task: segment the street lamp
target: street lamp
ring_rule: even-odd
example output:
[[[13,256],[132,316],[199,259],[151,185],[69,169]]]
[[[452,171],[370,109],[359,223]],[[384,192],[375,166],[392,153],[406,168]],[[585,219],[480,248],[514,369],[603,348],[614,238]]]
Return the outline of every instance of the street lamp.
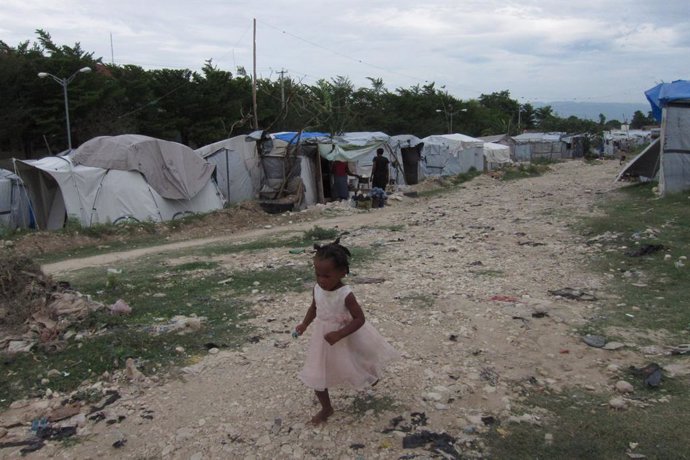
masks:
[[[51,77],[52,79],[63,87],[64,100],[66,120],[66,124],[68,145],[68,148],[71,152],[72,148],[70,126],[69,113],[68,98],[67,87],[79,73],[87,73],[93,70],[89,67],[84,67],[73,73],[70,77],[66,78],[60,78],[56,76],[46,72],[39,72],[38,75],[39,78]]]
[[[441,109],[434,110],[438,113],[444,113],[447,120],[448,126],[448,133],[451,134],[453,133],[453,116],[461,112],[467,112],[468,110],[467,108],[463,108],[456,110],[458,111],[453,111],[452,105],[449,105],[449,110],[446,110],[445,106]]]

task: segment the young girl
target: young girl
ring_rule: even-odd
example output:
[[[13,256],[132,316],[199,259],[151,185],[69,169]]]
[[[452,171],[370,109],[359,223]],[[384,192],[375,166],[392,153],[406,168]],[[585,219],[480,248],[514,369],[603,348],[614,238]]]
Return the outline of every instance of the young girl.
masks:
[[[315,245],[316,253],[313,261],[317,283],[314,288],[312,302],[301,324],[297,325],[294,331],[301,336],[314,320],[314,327],[310,340],[305,364],[299,376],[303,383],[314,390],[322,408],[312,419],[312,423],[318,424],[326,421],[333,413],[328,389],[337,386],[347,386],[358,389],[377,383],[383,366],[400,356],[371,325],[365,322],[364,314],[349,286],[343,284],[342,280],[349,272],[349,250],[340,244],[338,238],[335,242],[322,246]]]

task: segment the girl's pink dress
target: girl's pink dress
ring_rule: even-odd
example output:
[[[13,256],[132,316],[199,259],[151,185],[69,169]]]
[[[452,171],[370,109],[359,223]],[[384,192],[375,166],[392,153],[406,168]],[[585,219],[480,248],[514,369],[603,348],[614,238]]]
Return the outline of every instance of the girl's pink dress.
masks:
[[[314,289],[314,296],[316,308],[316,317],[312,324],[311,333],[305,364],[298,376],[307,387],[320,391],[339,386],[346,386],[358,389],[374,383],[380,378],[382,369],[389,362],[399,357],[398,353],[378,332],[368,321],[358,330],[333,345],[329,344],[323,337],[328,333],[340,329],[353,320],[345,305],[345,298],[352,292],[349,286],[345,285],[333,291],[326,291],[316,285]]]

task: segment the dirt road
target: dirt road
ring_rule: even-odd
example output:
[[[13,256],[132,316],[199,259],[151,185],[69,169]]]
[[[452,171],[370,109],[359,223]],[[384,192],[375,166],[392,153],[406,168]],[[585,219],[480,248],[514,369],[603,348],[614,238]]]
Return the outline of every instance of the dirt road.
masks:
[[[583,217],[595,213],[595,201],[617,186],[612,181],[618,166],[614,161],[594,166],[576,161],[555,165],[552,172],[540,177],[507,182],[480,177],[449,194],[397,203],[383,210],[232,235],[222,241],[242,241],[306,229],[316,224],[349,230],[345,245],[377,248],[379,257],[357,276],[386,278],[383,284],[357,284],[353,287],[370,321],[404,355],[373,390],[362,392],[335,390],[332,394],[336,412],[327,425],[314,428],[304,423],[317,408],[314,396],[295,378],[303,359],[307,337],[294,341],[287,333],[303,316],[310,299],[309,294],[258,293],[252,300],[255,317],[251,321],[261,339],[240,349],[207,356],[177,380],[151,385],[134,384],[120,389],[125,396],[108,410],[126,417],[119,425],[87,425],[88,438],[72,447],[48,446],[33,455],[39,458],[50,456],[70,458],[160,458],[191,459],[224,458],[397,458],[406,454],[429,455],[424,450],[403,449],[401,427],[384,433],[393,417],[400,416],[409,424],[414,412],[425,413],[428,431],[450,433],[467,455],[482,451],[481,432],[486,429],[481,418],[491,416],[507,424],[517,421],[524,392],[532,387],[556,392],[573,385],[604,391],[610,386],[606,365],[625,362],[629,352],[614,352],[586,347],[575,329],[595,314],[598,302],[581,302],[554,297],[547,291],[567,287],[579,288],[606,299],[601,278],[586,269],[593,250],[571,228]],[[171,259],[182,245],[217,243],[221,239],[214,238],[48,265],[44,268],[53,273],[140,256],[150,251],[170,251]],[[258,257],[285,260],[284,250],[261,251]],[[541,412],[525,413],[521,423],[545,419]],[[120,438],[128,441],[118,450],[111,445]],[[297,256],[299,263],[309,264],[309,255]]]

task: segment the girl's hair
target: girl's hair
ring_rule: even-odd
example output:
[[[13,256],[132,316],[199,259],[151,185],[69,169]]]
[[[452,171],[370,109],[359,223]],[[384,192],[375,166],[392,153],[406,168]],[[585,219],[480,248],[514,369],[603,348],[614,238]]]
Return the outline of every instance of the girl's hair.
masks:
[[[323,245],[314,244],[314,248],[316,252],[315,257],[321,260],[331,260],[336,268],[344,269],[346,274],[349,273],[349,259],[351,255],[350,251],[345,247],[340,244],[340,238],[337,238],[334,242]]]

